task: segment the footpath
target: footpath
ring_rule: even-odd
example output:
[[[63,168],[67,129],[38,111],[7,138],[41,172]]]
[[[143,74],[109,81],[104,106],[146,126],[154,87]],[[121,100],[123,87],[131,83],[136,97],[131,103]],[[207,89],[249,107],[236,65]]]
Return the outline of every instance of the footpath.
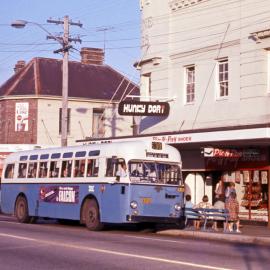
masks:
[[[195,230],[191,227],[182,230],[176,229],[159,230],[156,234],[172,236],[176,236],[188,238],[199,239],[219,241],[223,241],[242,244],[253,244],[266,245],[270,246],[270,228],[266,226],[250,225],[243,225],[240,229],[242,233],[230,232],[223,232],[223,229],[220,228],[218,232],[210,230]]]

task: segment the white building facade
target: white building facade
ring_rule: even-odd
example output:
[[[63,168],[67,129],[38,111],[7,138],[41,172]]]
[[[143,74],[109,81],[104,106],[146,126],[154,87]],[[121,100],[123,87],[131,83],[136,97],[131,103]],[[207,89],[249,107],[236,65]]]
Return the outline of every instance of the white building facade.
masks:
[[[253,1],[247,0],[141,0],[142,28],[142,59],[135,64],[141,73],[141,95],[152,101],[168,101],[170,105],[170,115],[166,118],[145,117],[141,120],[140,131],[142,135],[155,134],[154,139],[174,144],[182,153],[186,180],[194,203],[199,203],[203,194],[207,194],[213,202],[215,197],[215,186],[219,178],[223,179],[223,190],[231,180],[236,183],[238,198],[241,205],[241,219],[267,222],[269,213],[269,177],[270,109],[270,0]]]

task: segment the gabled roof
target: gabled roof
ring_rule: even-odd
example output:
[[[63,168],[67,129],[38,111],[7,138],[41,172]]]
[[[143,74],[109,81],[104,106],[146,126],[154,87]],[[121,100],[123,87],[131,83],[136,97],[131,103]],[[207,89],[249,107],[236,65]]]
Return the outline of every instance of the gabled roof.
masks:
[[[139,89],[137,85],[131,82],[125,77],[114,69],[107,65],[101,65],[83,64],[79,62],[69,61],[69,90],[68,94],[69,98],[79,98],[105,100],[110,100],[115,93],[113,100],[120,100],[123,94],[126,96],[128,94],[139,95]],[[28,64],[17,73],[15,74],[0,87],[0,97],[7,96],[23,96],[27,95],[46,96],[62,96],[62,60],[43,58],[33,58]]]

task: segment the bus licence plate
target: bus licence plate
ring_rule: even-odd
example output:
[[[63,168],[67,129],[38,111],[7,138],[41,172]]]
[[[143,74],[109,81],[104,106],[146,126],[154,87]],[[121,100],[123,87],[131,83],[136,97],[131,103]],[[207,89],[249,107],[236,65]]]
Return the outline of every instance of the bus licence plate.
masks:
[[[143,205],[144,204],[151,204],[152,203],[152,199],[153,198],[146,197],[142,198]]]

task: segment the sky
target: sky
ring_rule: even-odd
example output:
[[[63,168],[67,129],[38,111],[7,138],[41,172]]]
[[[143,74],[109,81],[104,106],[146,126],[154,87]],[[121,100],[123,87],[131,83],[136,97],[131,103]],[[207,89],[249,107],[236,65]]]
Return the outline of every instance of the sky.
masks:
[[[63,34],[63,26],[47,23],[47,19],[62,20],[64,16],[68,15],[73,22],[80,22],[83,24],[82,28],[75,26],[70,26],[70,36],[74,38],[80,37],[82,43],[72,43],[74,48],[70,53],[69,59],[75,61],[80,61],[80,56],[79,52],[81,47],[105,48],[105,63],[109,65],[126,76],[135,83],[139,83],[139,74],[133,66],[136,61],[140,60],[140,19],[139,0],[45,0],[1,0],[0,17],[0,86],[14,74],[13,68],[18,60],[24,60],[28,62],[35,57],[44,57],[62,59],[62,55],[52,52],[60,48],[59,44],[53,40],[47,40],[47,33],[40,28],[42,27],[55,36]],[[18,29],[11,27],[11,23],[19,19],[34,23],[36,24],[28,23],[24,29]]]

